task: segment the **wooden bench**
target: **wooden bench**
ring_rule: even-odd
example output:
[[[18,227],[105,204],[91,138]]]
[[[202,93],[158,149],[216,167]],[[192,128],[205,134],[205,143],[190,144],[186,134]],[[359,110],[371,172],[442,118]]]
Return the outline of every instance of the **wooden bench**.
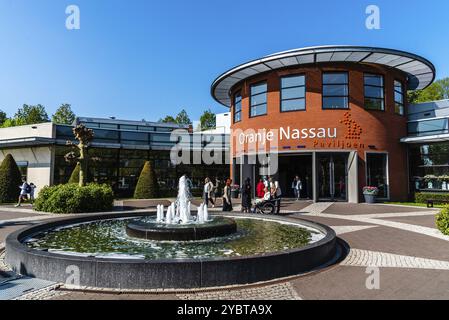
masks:
[[[427,208],[433,208],[435,203],[444,204],[449,204],[449,200],[433,199],[427,199]]]

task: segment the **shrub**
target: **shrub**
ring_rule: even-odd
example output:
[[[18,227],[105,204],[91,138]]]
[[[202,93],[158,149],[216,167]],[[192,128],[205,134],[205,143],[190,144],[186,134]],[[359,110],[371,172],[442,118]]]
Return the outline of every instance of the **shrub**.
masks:
[[[35,202],[34,207],[37,211],[57,213],[85,213],[107,211],[111,210],[113,206],[113,192],[111,187],[107,185],[90,184],[82,187],[76,184],[67,184],[48,187],[44,187],[40,192],[38,197]]]
[[[427,200],[430,199],[438,200],[449,201],[449,193],[429,193],[424,192],[420,193],[416,193],[415,196],[415,202],[420,203],[427,203]]]
[[[146,199],[157,198],[159,195],[159,188],[158,183],[156,179],[156,175],[153,167],[149,161],[147,161],[144,166],[142,170],[136,186],[134,197],[136,199]]]
[[[72,173],[69,179],[68,183],[71,184],[79,184],[80,169],[81,169],[80,165],[78,162],[77,164],[72,172]]]
[[[17,200],[20,192],[19,188],[22,183],[21,178],[21,174],[19,169],[12,155],[8,154],[5,158],[0,166],[0,203],[8,203],[13,202]]]
[[[436,217],[436,225],[439,230],[445,235],[449,235],[449,206],[445,206]]]

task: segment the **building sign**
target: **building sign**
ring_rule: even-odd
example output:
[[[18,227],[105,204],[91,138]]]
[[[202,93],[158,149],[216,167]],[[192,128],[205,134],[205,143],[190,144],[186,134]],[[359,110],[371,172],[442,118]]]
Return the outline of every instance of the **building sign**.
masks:
[[[301,128],[293,128],[289,126],[284,127],[282,126],[276,129],[261,129],[257,131],[249,129],[245,131],[241,131],[236,134],[238,142],[242,147],[244,145],[257,146],[255,145],[264,146],[269,143],[272,147],[283,141],[294,141],[295,145],[301,144],[301,143],[313,148],[346,149],[361,149],[365,148],[365,144],[360,142],[363,131],[361,127],[352,117],[350,112],[346,112],[338,127],[323,127]],[[342,124],[346,130],[342,129]]]

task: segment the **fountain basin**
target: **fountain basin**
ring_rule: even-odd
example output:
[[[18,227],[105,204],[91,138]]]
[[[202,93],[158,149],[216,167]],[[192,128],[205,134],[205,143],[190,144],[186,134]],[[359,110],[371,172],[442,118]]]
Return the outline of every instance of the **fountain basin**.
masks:
[[[59,253],[31,248],[24,242],[29,238],[52,229],[69,228],[76,224],[98,222],[118,218],[117,214],[103,214],[99,215],[87,215],[53,220],[17,231],[9,235],[6,240],[6,262],[15,272],[28,276],[63,283],[73,278],[73,271],[77,272],[79,283],[68,283],[85,287],[134,290],[149,289],[188,289],[247,284],[307,273],[334,260],[337,253],[337,244],[335,232],[327,226],[304,220],[272,216],[258,217],[234,214],[233,218],[244,218],[277,222],[311,228],[321,233],[322,239],[297,248],[283,249],[265,253],[227,257],[192,257],[181,259],[143,259],[127,256],[98,256],[94,254],[87,255],[74,252]],[[128,213],[120,214],[119,218],[142,218],[149,213]]]
[[[203,224],[172,224],[168,225],[155,222],[138,221],[130,223],[126,226],[126,233],[131,237],[148,240],[167,241],[194,241],[208,239],[218,237],[222,237],[233,234],[237,231],[237,224],[233,219],[224,217],[214,217],[211,221]]]

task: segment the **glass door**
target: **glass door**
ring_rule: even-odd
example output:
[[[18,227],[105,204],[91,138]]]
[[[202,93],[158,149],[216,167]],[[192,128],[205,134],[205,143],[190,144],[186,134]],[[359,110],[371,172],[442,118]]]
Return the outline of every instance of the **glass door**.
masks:
[[[347,201],[347,154],[326,154],[324,155],[319,155],[317,167],[318,173],[318,192],[319,200],[324,201]]]

